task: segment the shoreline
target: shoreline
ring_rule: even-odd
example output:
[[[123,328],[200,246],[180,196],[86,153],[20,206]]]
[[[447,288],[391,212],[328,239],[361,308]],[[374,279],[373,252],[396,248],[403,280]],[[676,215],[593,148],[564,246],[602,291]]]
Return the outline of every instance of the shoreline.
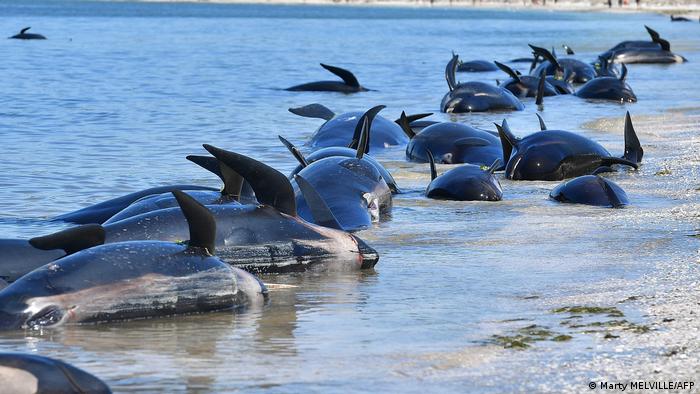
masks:
[[[407,0],[135,0],[139,2],[160,3],[226,4],[253,4],[276,5],[312,5],[321,6],[325,5],[370,7],[436,8],[443,9],[455,8],[462,9],[509,10],[518,10],[568,12],[595,12],[618,13],[654,13],[664,15],[684,16],[693,19],[700,19],[700,3],[686,2],[682,4],[665,0],[648,4],[636,5],[633,0],[627,0],[630,4],[617,7],[616,0],[611,8],[607,6],[607,1],[591,1],[561,0],[556,2],[550,0],[434,0],[417,0],[413,1]],[[538,4],[542,1],[546,4]]]

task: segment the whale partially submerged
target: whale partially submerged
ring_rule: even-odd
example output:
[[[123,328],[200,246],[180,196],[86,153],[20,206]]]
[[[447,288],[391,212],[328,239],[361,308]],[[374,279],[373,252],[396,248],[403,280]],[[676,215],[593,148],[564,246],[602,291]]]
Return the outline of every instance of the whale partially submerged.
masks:
[[[248,273],[225,263],[215,256],[216,221],[207,209],[183,192],[174,191],[190,233],[185,244],[162,241],[126,241],[91,247],[66,256],[34,270],[0,291],[0,329],[36,329],[61,325],[67,323],[91,323],[238,308],[265,297],[267,291],[264,285]],[[58,241],[66,241],[63,233],[56,236],[46,236],[29,241],[40,247],[54,247]],[[99,226],[92,226],[92,232],[106,232]],[[244,278],[242,288],[238,283],[238,277]]]
[[[77,394],[81,393],[100,394],[108,394],[112,391],[104,382],[87,372],[63,361],[35,354],[11,353],[0,353],[0,380],[3,385],[2,392],[17,394],[28,393],[54,393]]]
[[[625,151],[623,157],[614,157],[602,146],[596,142],[578,134],[562,130],[547,130],[546,126],[540,116],[541,131],[529,135],[523,138],[518,138],[511,132],[505,119],[501,125],[496,124],[501,140],[503,148],[503,156],[506,161],[505,174],[506,178],[516,180],[561,180],[578,176],[591,174],[602,169],[609,170],[614,165],[625,165],[636,169],[641,162],[643,154],[643,150],[636,135],[628,112],[625,119]]]
[[[342,79],[342,82],[338,81],[321,81],[301,84],[287,88],[288,91],[328,91],[346,93],[353,93],[367,91],[369,90],[363,87],[362,87],[355,76],[350,71],[337,67],[321,63],[320,65],[324,68]]]
[[[596,174],[597,175],[586,175],[574,178],[563,183],[554,188],[550,193],[549,197],[553,200],[565,203],[572,203],[615,208],[619,208],[629,204],[629,200],[627,195],[621,187],[615,183]]]

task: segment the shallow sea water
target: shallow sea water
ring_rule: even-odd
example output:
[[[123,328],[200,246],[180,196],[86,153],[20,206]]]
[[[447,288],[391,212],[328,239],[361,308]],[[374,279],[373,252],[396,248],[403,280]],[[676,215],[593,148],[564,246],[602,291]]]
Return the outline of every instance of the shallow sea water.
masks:
[[[656,29],[690,62],[680,65],[631,65],[628,79],[640,102],[626,106],[562,96],[547,99],[542,114],[549,127],[577,131],[601,142],[613,153],[623,152],[623,114],[629,109],[646,153],[640,171],[623,171],[609,176],[627,191],[633,205],[619,210],[555,204],[546,198],[557,182],[515,182],[503,180],[504,201],[496,203],[426,201],[422,194],[430,176],[426,165],[405,162],[401,147],[376,154],[407,192],[394,198],[393,218],[359,234],[382,255],[376,269],[370,272],[266,276],[264,281],[272,284],[269,306],[236,314],[227,312],[90,326],[69,326],[41,332],[0,333],[0,350],[30,352],[60,358],[102,377],[115,391],[220,392],[477,391],[586,391],[589,380],[646,378],[642,362],[660,364],[669,342],[652,342],[658,333],[671,332],[680,344],[689,327],[658,324],[664,296],[697,283],[697,228],[700,114],[695,86],[700,68],[700,25],[671,23],[663,16],[480,10],[56,1],[0,1],[0,32],[8,36],[26,25],[50,38],[45,41],[0,40],[3,56],[0,66],[0,237],[25,238],[61,229],[46,218],[129,192],[163,184],[190,183],[217,186],[218,181],[184,159],[187,154],[203,154],[202,142],[248,154],[286,172],[296,164],[277,139],[278,133],[301,145],[322,122],[291,115],[286,108],[319,102],[340,113],[385,104],[384,116],[433,111],[435,119],[454,120],[489,129],[505,117],[519,136],[537,130],[536,105],[529,99],[523,112],[450,116],[438,113],[440,100],[447,89],[443,71],[453,49],[464,59],[506,60],[528,55],[527,43],[549,47],[568,43],[586,61],[624,39],[646,39],[644,23]],[[371,92],[352,95],[282,91],[285,86],[334,77],[317,65],[322,62],[350,69]],[[656,373],[658,378],[694,377],[700,358],[696,349],[679,365]],[[598,314],[554,313],[554,309],[579,305],[619,308],[622,318]],[[494,335],[510,337],[535,330],[541,338],[523,350],[507,348]],[[503,80],[503,73],[458,74],[460,80]],[[571,336],[567,341],[552,341],[558,335]]]

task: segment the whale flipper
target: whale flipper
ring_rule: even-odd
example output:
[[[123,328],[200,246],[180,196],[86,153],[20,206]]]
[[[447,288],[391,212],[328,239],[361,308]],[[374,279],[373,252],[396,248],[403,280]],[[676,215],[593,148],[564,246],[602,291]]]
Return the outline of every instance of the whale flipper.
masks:
[[[283,137],[278,135],[279,139],[282,143],[288,149],[303,168],[307,167],[309,164],[301,151],[295,146],[290,142]]]
[[[405,112],[403,112],[409,124],[429,116],[433,115],[433,113],[424,113],[409,115],[405,115]],[[400,118],[396,120],[395,119],[395,123],[399,124],[401,118]]]
[[[188,250],[195,250],[198,248],[205,250],[206,254],[213,255],[215,251],[216,231],[216,222],[212,214],[207,208],[190,196],[179,190],[172,191],[172,193],[176,199],[187,221],[189,228],[189,233]]]
[[[188,155],[186,159],[217,175],[222,181],[224,185],[221,191],[223,195],[233,197],[236,201],[240,201],[244,181],[243,177],[214,157],[193,155]]]
[[[41,250],[50,250],[61,249],[65,251],[68,256],[79,251],[103,244],[106,236],[104,228],[98,224],[87,224],[75,227],[52,234],[30,239],[29,243],[34,247]]]
[[[295,197],[294,191],[287,177],[275,169],[249,157],[234,152],[228,151],[207,144],[203,144],[204,148],[215,157],[242,176],[251,186],[257,198],[260,203],[272,206],[281,212],[291,216],[297,216]]]
[[[643,149],[637,136],[633,126],[629,112],[627,112],[625,119],[624,137],[625,145],[625,151],[623,157],[625,159],[635,163],[641,163],[643,155]]]
[[[336,229],[343,230],[342,226],[339,223],[328,206],[312,185],[297,173],[294,177],[305,200],[310,210],[315,223],[322,226]]]
[[[494,61],[497,67],[503,71],[511,77],[514,81],[519,82],[520,82],[520,77],[513,69],[506,65],[497,61]]]
[[[670,45],[669,41],[665,40],[666,39],[661,38],[659,33],[649,27],[645,25],[645,27],[653,42],[654,42],[660,45],[662,49],[666,51],[670,51]]]
[[[294,108],[289,108],[288,111],[299,116],[311,118],[318,118],[323,119],[327,121],[331,119],[335,116],[335,113],[326,107],[322,105],[317,103],[313,103],[305,106]]]
[[[320,65],[325,69],[338,76],[349,86],[357,88],[361,88],[359,82],[355,76],[350,71],[337,67],[321,63]]]
[[[547,60],[553,65],[554,65],[557,70],[563,72],[563,69],[559,63],[554,55],[548,50],[544,48],[539,47],[528,44],[532,49],[534,54],[542,57]]]

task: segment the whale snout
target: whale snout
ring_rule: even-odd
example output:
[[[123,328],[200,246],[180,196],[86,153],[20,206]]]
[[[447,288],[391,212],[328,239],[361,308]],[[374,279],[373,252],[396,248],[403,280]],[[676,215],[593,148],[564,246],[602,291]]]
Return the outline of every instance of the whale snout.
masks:
[[[366,242],[359,238],[353,235],[353,237],[357,243],[362,262],[361,269],[367,269],[371,268],[375,266],[379,259],[379,255],[377,251],[373,248],[369,246]]]

